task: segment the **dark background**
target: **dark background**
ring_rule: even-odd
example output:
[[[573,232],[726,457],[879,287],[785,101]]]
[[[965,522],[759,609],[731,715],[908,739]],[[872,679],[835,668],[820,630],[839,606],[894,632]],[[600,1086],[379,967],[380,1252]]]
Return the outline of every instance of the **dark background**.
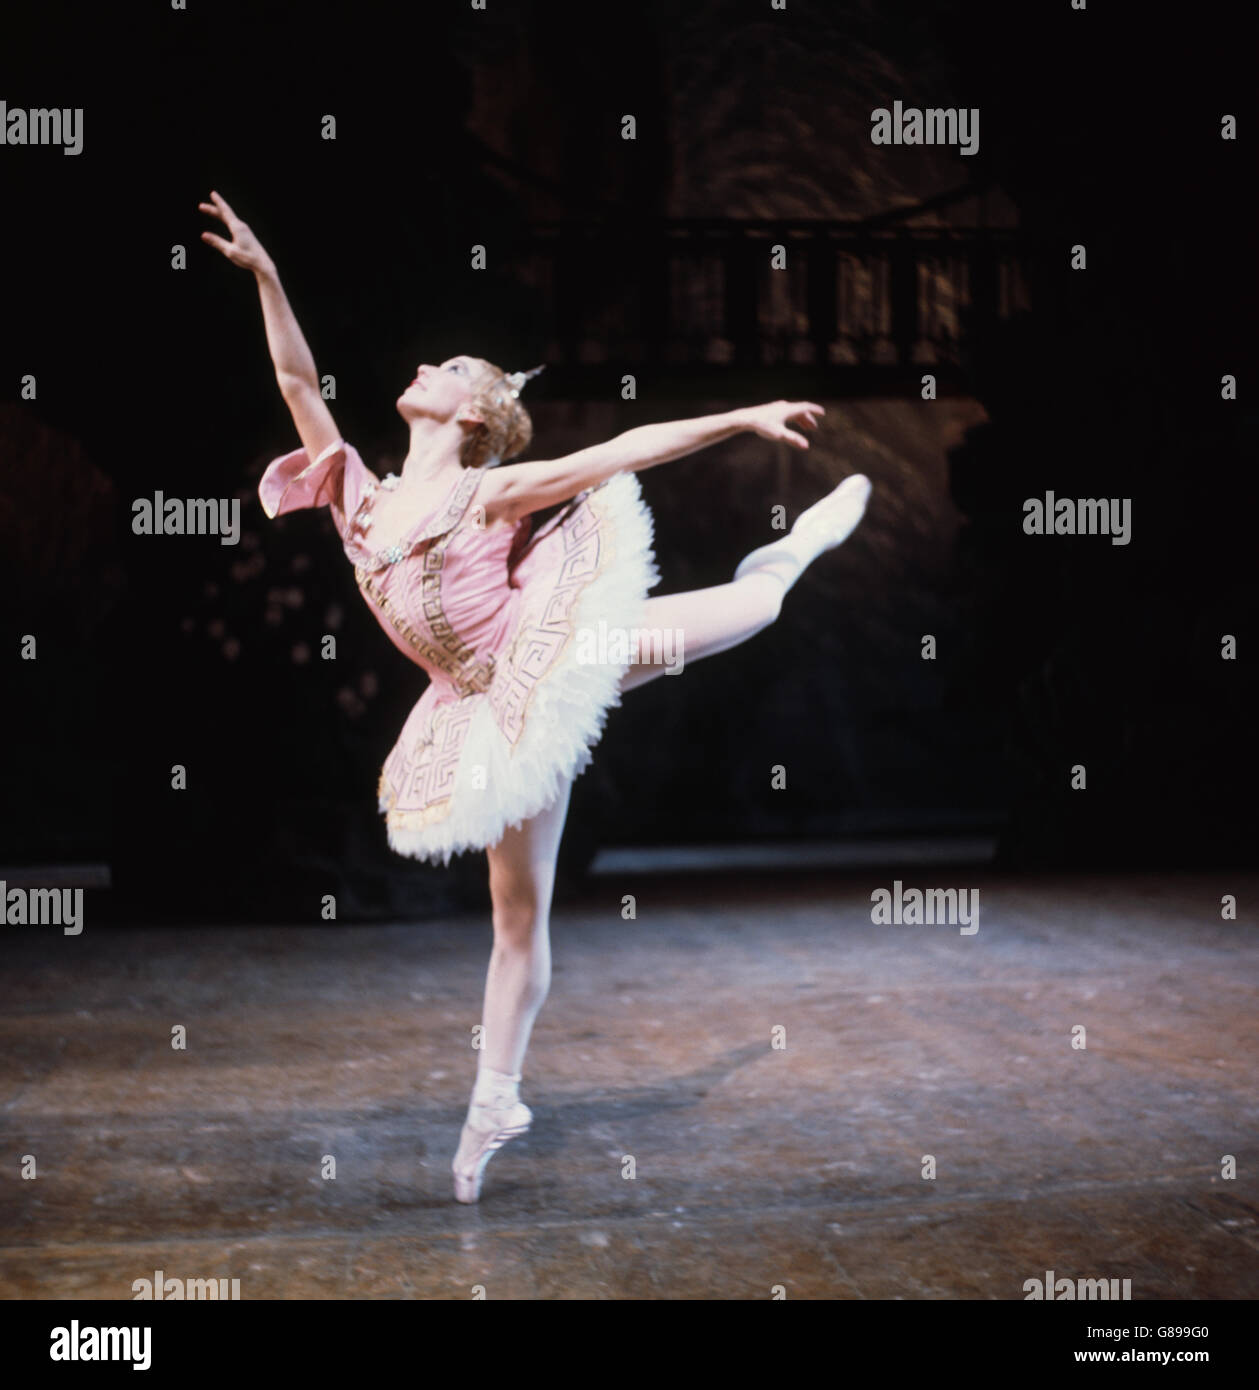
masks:
[[[267,524],[255,497],[261,467],[298,442],[273,381],[253,280],[198,242],[208,190],[223,192],[273,255],[321,370],[337,376],[336,421],[375,468],[400,462],[407,436],[391,405],[418,363],[473,352],[515,370],[548,359],[557,305],[521,279],[515,251],[537,220],[598,225],[588,273],[602,284],[625,272],[624,230],[682,217],[867,219],[972,185],[1024,240],[1028,309],[964,335],[965,393],[936,402],[860,395],[836,368],[824,432],[805,456],[748,437],[642,475],[656,519],[663,592],[725,581],[744,552],[765,540],[769,505],[796,512],[851,470],[869,472],[876,490],[863,528],[795,588],[778,625],[751,643],[628,697],[575,791],[564,856],[575,874],[600,845],[821,838],[992,828],[1007,867],[1201,867],[1248,862],[1255,839],[1255,355],[1254,86],[1241,5],[1196,5],[1191,33],[1138,7],[1052,5],[732,3],[615,7],[490,0],[490,8],[192,3],[189,9],[50,5],[5,17],[0,95],[11,107],[84,106],[85,150],[1,148],[0,617],[6,730],[0,864],[107,861],[114,882],[99,911],[152,920],[310,918],[319,892],[338,892],[342,917],[441,911],[483,893],[483,856],[463,855],[447,870],[391,856],[375,808],[376,773],[423,685],[363,610],[327,516],[306,512]],[[560,363],[531,385],[536,459],[557,455],[634,425],[782,397],[782,373],[687,395],[683,378],[644,361],[637,402],[577,400]],[[133,536],[131,502],[158,490],[181,497],[241,496],[243,543]],[[893,102],[980,108],[980,151],[870,145],[869,111]],[[1022,502],[1050,489],[1062,497],[1131,497],[1133,540],[1024,536]],[[472,243],[489,245],[489,272],[468,269]],[[337,631],[338,661],[318,660],[320,635]],[[1240,400],[1219,400],[1222,373],[1237,374]],[[1239,117],[1238,141],[1219,140],[1221,113]],[[189,767],[189,790],[170,791],[171,764]],[[639,115],[639,140],[620,140],[623,113]],[[24,633],[38,636],[38,661],[16,657]],[[1070,790],[1071,764],[1088,766],[1088,791]],[[1088,245],[1088,271],[1069,270],[1074,243]],[[1239,659],[1220,660],[1222,634],[1237,636]],[[172,244],[188,247],[188,270],[170,269]],[[24,373],[39,382],[34,403],[17,398]],[[926,632],[938,636],[939,660],[920,659]],[[772,765],[788,767],[787,790],[770,790]],[[337,115],[337,140],[319,138],[323,114]]]

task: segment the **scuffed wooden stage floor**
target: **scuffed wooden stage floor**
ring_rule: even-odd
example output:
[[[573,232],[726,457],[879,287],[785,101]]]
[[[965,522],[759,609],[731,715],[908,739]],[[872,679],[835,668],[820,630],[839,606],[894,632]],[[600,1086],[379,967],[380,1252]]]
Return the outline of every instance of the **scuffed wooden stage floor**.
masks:
[[[1259,878],[1221,875],[1017,879],[952,870],[904,875],[906,884],[979,888],[979,928],[872,925],[870,894],[894,873],[604,878],[555,912],[553,990],[536,1028],[521,1094],[535,1112],[534,1130],[491,1160],[479,1208],[453,1203],[448,1168],[467,1100],[490,929],[482,918],[419,926],[183,929],[7,928],[3,944],[0,1209],[0,1295],[7,1298],[128,1298],[141,1278],[239,1278],[242,1299],[468,1298],[479,1284],[490,1299],[767,1299],[778,1284],[794,1299],[1023,1299],[1025,1281],[1045,1276],[1132,1279],[1132,1299],[1259,1297],[1259,1122],[1256,914]],[[1237,894],[1239,921],[1220,920],[1220,896]],[[621,919],[623,894],[637,896],[637,920]],[[187,1027],[187,1050],[170,1047],[175,1026]],[[1236,1156],[1237,1179],[1221,1177],[1225,1154]],[[29,1153],[39,1177],[18,1176]]]

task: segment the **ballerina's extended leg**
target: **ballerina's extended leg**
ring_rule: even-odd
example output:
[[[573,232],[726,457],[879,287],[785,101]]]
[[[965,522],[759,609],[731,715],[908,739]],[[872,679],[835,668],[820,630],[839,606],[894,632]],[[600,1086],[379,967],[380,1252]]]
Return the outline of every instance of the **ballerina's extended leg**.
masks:
[[[677,662],[675,650],[679,643],[686,662],[733,648],[763,630],[778,617],[783,597],[814,559],[845,541],[863,517],[872,487],[866,475],[853,475],[802,514],[789,535],[751,552],[740,564],[731,583],[678,594],[649,598],[644,606],[643,626],[637,637],[635,657],[620,686],[625,691],[654,680]],[[657,644],[657,634],[676,635],[672,643],[661,641],[654,651],[645,650],[648,643]]]

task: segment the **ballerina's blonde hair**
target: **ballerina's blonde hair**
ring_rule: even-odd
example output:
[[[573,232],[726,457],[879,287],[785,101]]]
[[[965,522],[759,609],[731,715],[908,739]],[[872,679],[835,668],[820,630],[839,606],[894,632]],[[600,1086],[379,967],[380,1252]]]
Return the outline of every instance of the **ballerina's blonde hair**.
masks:
[[[471,358],[482,369],[474,384],[474,392],[467,405],[482,416],[482,421],[471,430],[461,448],[461,462],[464,467],[490,467],[514,457],[525,449],[532,440],[532,423],[529,415],[519,399],[526,382],[545,369],[539,366],[527,372],[506,373],[485,359]]]

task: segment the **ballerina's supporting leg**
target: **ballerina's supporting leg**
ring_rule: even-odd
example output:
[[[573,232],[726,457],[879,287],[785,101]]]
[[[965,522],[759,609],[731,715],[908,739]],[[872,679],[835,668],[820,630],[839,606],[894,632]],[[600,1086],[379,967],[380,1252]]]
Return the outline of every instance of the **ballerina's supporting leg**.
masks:
[[[488,970],[482,1018],[484,1031],[475,1086],[453,1167],[457,1200],[471,1203],[479,1199],[482,1175],[490,1157],[505,1141],[528,1130],[533,1115],[517,1096],[521,1070],[533,1024],[549,991],[551,975],[549,920],[558,852],[571,792],[570,781],[552,805],[517,828],[508,828],[499,844],[488,849],[494,943]]]
[[[778,617],[783,597],[813,559],[843,542],[863,516],[871,488],[869,479],[859,473],[846,479],[831,493],[801,515],[788,536],[752,552],[740,563],[732,583],[646,600],[641,626],[633,636],[633,660],[621,683],[622,691],[633,689],[665,673],[681,654],[683,664],[726,650],[745,641],[771,624]]]

